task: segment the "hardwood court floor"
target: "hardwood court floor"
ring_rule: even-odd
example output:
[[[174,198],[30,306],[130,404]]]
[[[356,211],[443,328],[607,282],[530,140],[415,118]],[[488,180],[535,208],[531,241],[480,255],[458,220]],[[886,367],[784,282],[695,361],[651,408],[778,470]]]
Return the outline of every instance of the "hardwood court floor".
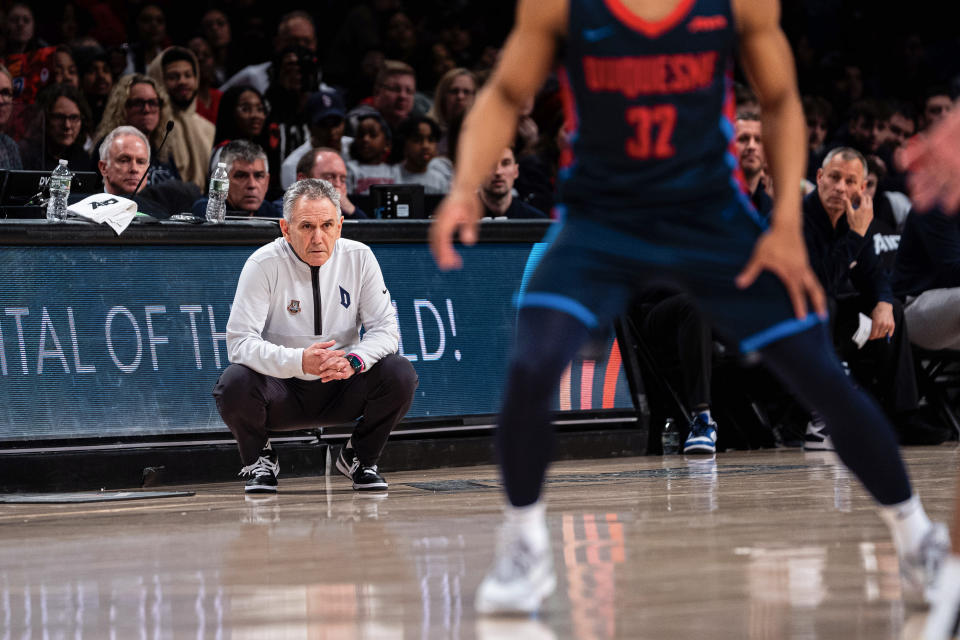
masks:
[[[269,500],[246,501],[238,484],[200,485],[194,498],[78,505],[0,505],[0,639],[25,638],[410,639],[710,638],[875,640],[906,637],[922,620],[922,607],[901,597],[896,559],[886,531],[862,489],[827,455],[792,450],[721,454],[715,460],[651,457],[556,464],[548,477],[549,519],[559,584],[538,620],[477,620],[472,607],[473,592],[489,562],[502,499],[495,468],[480,467],[388,474],[392,489],[386,498],[355,494],[342,476],[281,480],[282,494]],[[940,519],[949,517],[959,452],[945,446],[907,449],[905,455],[929,512]]]

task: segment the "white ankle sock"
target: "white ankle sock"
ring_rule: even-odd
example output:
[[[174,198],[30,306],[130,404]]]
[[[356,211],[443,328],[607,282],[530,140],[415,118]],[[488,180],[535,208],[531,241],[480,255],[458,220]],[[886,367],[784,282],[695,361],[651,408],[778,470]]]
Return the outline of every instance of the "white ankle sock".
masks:
[[[522,507],[518,507],[508,504],[504,507],[505,526],[513,527],[522,532],[524,536],[529,542],[537,547],[547,546],[549,538],[545,520],[546,506],[543,500],[539,500],[533,504]]]
[[[914,494],[906,501],[892,505],[881,506],[879,510],[881,518],[885,521],[891,532],[897,549],[901,554],[914,551],[918,546],[930,528],[932,524],[924,510],[918,495]]]

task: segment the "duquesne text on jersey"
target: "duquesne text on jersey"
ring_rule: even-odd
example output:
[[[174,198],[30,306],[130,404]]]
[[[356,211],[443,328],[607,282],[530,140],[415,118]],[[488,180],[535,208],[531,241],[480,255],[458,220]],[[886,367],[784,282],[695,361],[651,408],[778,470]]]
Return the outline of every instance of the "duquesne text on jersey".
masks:
[[[631,99],[641,95],[658,95],[691,92],[709,87],[713,81],[718,54],[715,50],[706,52],[650,56],[618,57],[602,57],[588,56],[583,58],[584,75],[587,88],[595,92],[618,92]]]

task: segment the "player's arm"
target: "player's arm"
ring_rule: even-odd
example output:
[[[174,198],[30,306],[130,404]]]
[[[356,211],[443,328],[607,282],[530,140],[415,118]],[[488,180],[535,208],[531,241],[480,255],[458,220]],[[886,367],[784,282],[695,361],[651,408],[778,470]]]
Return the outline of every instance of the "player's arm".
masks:
[[[806,169],[806,133],[804,116],[797,88],[794,61],[789,44],[779,25],[780,9],[778,1],[764,0],[734,0],[733,4],[740,48],[740,61],[760,103],[765,155],[770,166],[773,184],[777,185],[772,224],[776,226],[788,225],[799,232],[801,228],[801,202],[800,185]]]
[[[476,239],[476,222],[480,215],[479,200],[475,197],[478,187],[497,162],[504,148],[510,145],[514,137],[519,114],[526,102],[537,93],[554,62],[558,38],[565,33],[567,17],[567,0],[520,0],[517,8],[515,25],[503,48],[500,61],[463,122],[458,144],[456,170],[450,193],[438,209],[430,232],[431,248],[438,265],[444,269],[460,267],[460,258],[453,248],[452,235],[459,228],[462,240],[469,244]]]
[[[751,258],[737,279],[737,285],[743,288],[749,287],[763,270],[773,272],[782,282],[789,294],[797,319],[807,316],[808,301],[821,318],[826,316],[826,299],[818,280],[810,267],[803,238],[800,187],[806,163],[805,124],[797,89],[793,58],[786,38],[779,26],[779,3],[771,0],[732,0],[740,47],[741,61],[761,106],[765,153],[770,166],[773,183],[777,186],[770,230],[758,240]]]

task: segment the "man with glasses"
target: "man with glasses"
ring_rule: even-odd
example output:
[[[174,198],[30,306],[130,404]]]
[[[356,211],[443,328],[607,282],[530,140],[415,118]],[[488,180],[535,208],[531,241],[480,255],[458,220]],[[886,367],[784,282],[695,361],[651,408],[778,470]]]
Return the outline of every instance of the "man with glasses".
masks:
[[[310,179],[321,179],[331,183],[336,189],[340,195],[341,214],[348,219],[369,219],[368,215],[348,199],[347,190],[347,168],[339,152],[332,148],[326,147],[320,147],[314,149],[302,156],[296,167],[296,180]]]
[[[398,126],[410,115],[413,109],[416,90],[416,82],[414,69],[406,63],[392,60],[386,60],[375,81],[371,105],[364,104],[357,107],[348,114],[348,120],[353,124],[357,123],[359,117],[373,111],[379,112],[395,134]]]
[[[224,146],[219,161],[226,164],[229,181],[229,187],[226,204],[229,213],[256,217],[280,218],[283,213],[275,204],[265,199],[269,178],[267,155],[260,146],[247,140],[235,140]],[[193,203],[192,211],[196,217],[205,217],[208,198],[202,198]]]
[[[17,143],[3,131],[12,114],[13,98],[12,74],[0,63],[0,168],[15,169],[22,169],[22,164]]]

